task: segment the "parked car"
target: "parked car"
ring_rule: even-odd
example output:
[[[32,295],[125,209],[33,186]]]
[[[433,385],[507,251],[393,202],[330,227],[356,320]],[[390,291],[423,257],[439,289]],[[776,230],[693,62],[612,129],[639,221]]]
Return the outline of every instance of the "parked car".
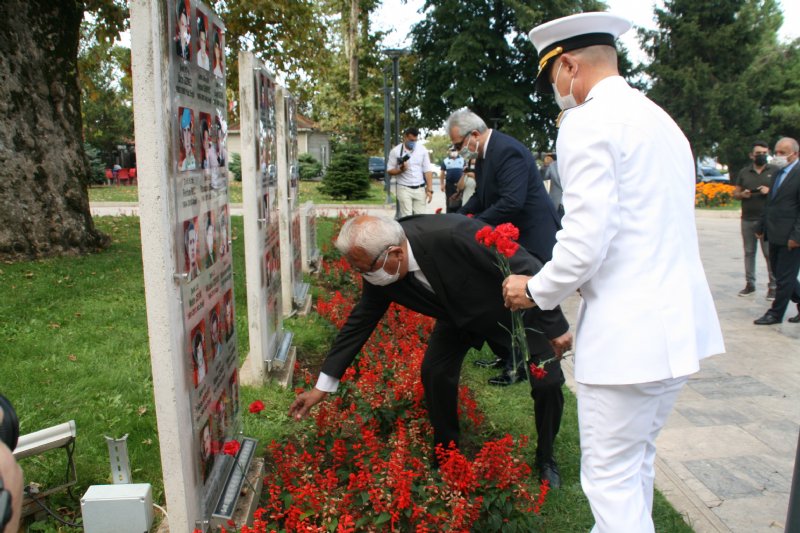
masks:
[[[385,162],[383,157],[369,157],[368,165],[370,178],[378,180],[383,180],[386,171],[386,167]]]
[[[730,184],[730,180],[729,173],[725,172],[725,174],[715,167],[707,166],[699,166],[697,172],[696,181],[697,183],[704,182],[721,183]]]

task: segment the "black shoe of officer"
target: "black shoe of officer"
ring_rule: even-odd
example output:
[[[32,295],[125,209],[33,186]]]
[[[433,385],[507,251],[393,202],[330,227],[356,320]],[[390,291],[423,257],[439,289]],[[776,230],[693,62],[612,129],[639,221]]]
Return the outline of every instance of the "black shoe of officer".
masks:
[[[488,382],[490,385],[499,386],[508,386],[526,380],[526,375],[524,369],[522,369],[517,371],[513,377],[508,370],[504,370],[502,374],[498,376],[489,379]]]
[[[536,467],[538,471],[539,481],[541,482],[548,481],[549,487],[552,489],[556,489],[561,487],[561,482],[560,473],[556,461],[552,458],[545,461],[537,462]]]
[[[504,362],[501,358],[497,358],[493,360],[478,360],[474,361],[474,365],[480,368],[501,368],[504,366]]]

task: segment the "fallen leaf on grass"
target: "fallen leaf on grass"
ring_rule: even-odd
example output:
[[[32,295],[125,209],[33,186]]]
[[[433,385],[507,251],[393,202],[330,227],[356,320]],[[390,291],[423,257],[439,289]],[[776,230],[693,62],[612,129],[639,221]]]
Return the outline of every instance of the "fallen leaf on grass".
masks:
[[[148,410],[146,406],[140,406],[137,411],[139,415],[139,416],[143,416]]]
[[[69,354],[68,357],[69,360],[73,362],[75,362],[77,361],[77,357],[73,354]]]

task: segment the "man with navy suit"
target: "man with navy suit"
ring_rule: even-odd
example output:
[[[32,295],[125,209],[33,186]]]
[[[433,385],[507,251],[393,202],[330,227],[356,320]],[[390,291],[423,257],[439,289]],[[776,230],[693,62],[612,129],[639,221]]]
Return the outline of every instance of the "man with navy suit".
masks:
[[[770,261],[776,281],[776,294],[771,307],[764,315],[753,322],[757,325],[769,325],[781,323],[790,300],[798,305],[798,314],[787,320],[792,323],[800,323],[800,284],[797,279],[800,268],[800,164],[798,164],[798,141],[792,138],[784,137],[777,142],[774,156],[771,163],[781,169],[773,175],[768,194],[768,200],[763,217],[762,232],[769,244]]]
[[[555,235],[559,227],[558,216],[541,178],[535,159],[529,150],[517,140],[503,133],[489,128],[479,116],[465,107],[451,114],[446,123],[445,127],[455,148],[465,160],[476,158],[476,192],[458,212],[475,218],[494,226],[504,223],[513,223],[520,231],[519,244],[544,263],[550,260],[556,240]],[[498,357],[495,361],[476,361],[477,366],[505,369],[502,374],[489,380],[489,384],[501,386],[510,385],[521,379],[521,372],[513,373],[513,358],[489,344]]]

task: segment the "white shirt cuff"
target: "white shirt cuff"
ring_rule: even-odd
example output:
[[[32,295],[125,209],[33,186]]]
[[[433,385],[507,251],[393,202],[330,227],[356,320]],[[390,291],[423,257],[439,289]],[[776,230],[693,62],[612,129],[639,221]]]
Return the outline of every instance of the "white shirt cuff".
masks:
[[[340,380],[332,377],[324,373],[320,372],[315,388],[321,391],[330,393],[334,393],[337,391]]]

